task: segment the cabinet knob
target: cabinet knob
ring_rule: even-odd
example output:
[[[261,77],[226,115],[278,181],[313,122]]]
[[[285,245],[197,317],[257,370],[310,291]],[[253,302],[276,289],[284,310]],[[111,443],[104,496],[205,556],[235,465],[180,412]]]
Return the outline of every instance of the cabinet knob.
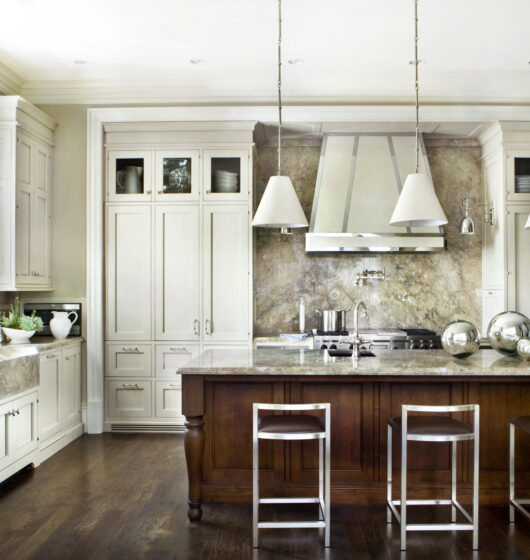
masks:
[[[195,319],[193,324],[194,326],[194,333],[195,335],[199,335],[200,327],[200,323],[198,319]]]
[[[57,358],[57,355],[55,354],[49,354],[45,357],[48,359],[53,359]]]
[[[149,191],[145,191],[147,192],[145,193],[149,195],[153,193],[152,192],[151,190],[147,190]]]
[[[163,194],[163,190],[160,190],[156,192],[159,194]]]

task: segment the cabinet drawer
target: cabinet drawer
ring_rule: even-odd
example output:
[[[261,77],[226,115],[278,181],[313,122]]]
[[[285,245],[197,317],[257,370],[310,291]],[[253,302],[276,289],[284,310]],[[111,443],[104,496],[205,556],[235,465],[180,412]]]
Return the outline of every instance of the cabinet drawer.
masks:
[[[176,382],[166,381],[168,382],[158,381],[156,383],[156,396],[155,401],[156,413],[156,417],[163,418],[170,418],[182,424],[183,426],[185,419],[182,415],[181,392],[180,381]]]
[[[150,377],[152,366],[152,346],[148,344],[125,343],[113,344],[107,344],[107,361],[106,376],[113,376],[136,377]]]
[[[199,345],[176,343],[174,344],[155,345],[156,363],[156,377],[171,377],[174,379],[178,378],[180,384],[180,376],[176,371],[183,366],[200,353]]]
[[[107,406],[108,416],[114,418],[128,418],[151,417],[151,398],[152,390],[150,381],[124,380],[118,381],[111,380],[107,381]]]

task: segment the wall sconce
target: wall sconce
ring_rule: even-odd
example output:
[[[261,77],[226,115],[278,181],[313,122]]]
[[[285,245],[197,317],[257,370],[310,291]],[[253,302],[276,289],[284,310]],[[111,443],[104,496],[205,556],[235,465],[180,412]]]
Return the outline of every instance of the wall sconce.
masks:
[[[472,202],[468,197],[462,198],[462,204],[465,208],[465,216],[461,222],[460,227],[460,233],[464,235],[474,235],[475,233],[474,223],[470,215],[471,206],[475,205],[484,206],[483,217],[483,222],[494,226],[494,220],[493,207],[489,208],[489,204],[487,201],[483,202]]]

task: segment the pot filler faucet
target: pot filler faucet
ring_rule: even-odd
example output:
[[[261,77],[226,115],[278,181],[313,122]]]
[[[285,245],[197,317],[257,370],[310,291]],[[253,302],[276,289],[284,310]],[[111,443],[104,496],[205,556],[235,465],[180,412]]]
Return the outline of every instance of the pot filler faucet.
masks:
[[[359,310],[361,309],[364,317],[368,316],[368,312],[366,304],[362,300],[355,305],[354,311],[354,320],[353,341],[352,358],[359,358],[359,347],[362,342],[359,337],[358,326],[358,322]]]

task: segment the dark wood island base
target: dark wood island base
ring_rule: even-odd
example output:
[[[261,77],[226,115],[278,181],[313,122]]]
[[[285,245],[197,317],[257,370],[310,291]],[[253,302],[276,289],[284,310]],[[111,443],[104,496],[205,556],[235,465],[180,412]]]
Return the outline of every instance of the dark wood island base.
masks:
[[[196,373],[182,375],[183,412],[186,417],[185,449],[189,483],[188,516],[191,521],[201,521],[201,502],[252,503],[252,402],[291,403],[331,402],[331,502],[337,504],[384,504],[386,500],[386,420],[401,413],[401,404],[428,404],[432,405],[474,403],[480,404],[480,504],[508,505],[508,439],[510,417],[530,414],[530,370],[527,376],[505,374],[501,376],[392,375],[364,376],[327,375],[219,374],[211,375]],[[317,483],[316,442],[310,441],[285,443],[266,441],[260,443],[260,486],[264,495],[289,496],[309,496],[314,494]],[[444,498],[450,496],[451,465],[449,444],[409,442],[409,494],[411,498]],[[464,503],[471,503],[472,461],[472,444],[459,443],[458,479],[459,483],[459,499]],[[516,468],[519,493],[530,495],[530,439],[520,435],[517,444]],[[397,453],[393,461],[395,470],[399,472],[399,458]],[[454,416],[466,422],[471,420],[464,414]]]

